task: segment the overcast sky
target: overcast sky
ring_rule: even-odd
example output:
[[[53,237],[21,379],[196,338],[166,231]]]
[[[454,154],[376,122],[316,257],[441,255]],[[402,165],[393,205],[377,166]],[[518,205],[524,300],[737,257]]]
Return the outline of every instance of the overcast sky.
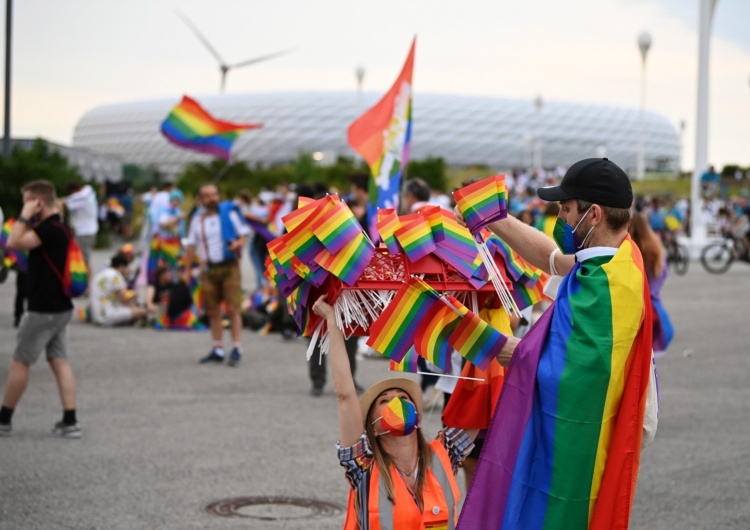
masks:
[[[214,59],[174,12],[178,9],[192,20],[229,64],[288,48],[296,48],[292,54],[229,73],[227,92],[334,90],[356,90],[355,67],[365,67],[364,90],[385,91],[393,81],[405,58],[413,34],[418,36],[414,77],[415,91],[527,98],[530,106],[537,93],[548,100],[639,106],[640,58],[636,42],[638,34],[646,29],[654,38],[647,62],[647,108],[665,115],[677,127],[685,120],[683,167],[693,166],[699,0],[536,0],[523,2],[506,0],[163,0],[15,0],[14,7],[13,88],[13,137],[42,136],[69,145],[75,124],[86,111],[101,104],[165,97],[218,93],[220,76]],[[715,14],[711,55],[709,160],[718,165],[734,162],[750,166],[750,0],[719,0]]]

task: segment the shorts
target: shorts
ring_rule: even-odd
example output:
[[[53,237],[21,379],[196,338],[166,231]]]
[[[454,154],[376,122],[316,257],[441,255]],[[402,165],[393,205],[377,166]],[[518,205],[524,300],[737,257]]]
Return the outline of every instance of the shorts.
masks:
[[[14,359],[28,366],[34,364],[38,359],[42,351],[45,350],[47,360],[67,358],[66,332],[67,326],[71,319],[73,310],[59,313],[48,313],[26,312],[20,322],[17,334],[17,341],[14,355]]]
[[[96,234],[92,235],[77,235],[75,238],[80,248],[87,265],[87,267],[90,263],[90,256],[96,240]]]
[[[95,323],[105,326],[114,326],[122,324],[127,324],[133,322],[134,318],[132,309],[130,307],[122,306],[120,307],[112,307],[106,310],[103,315],[95,317],[93,319]]]
[[[240,311],[242,300],[241,281],[239,263],[235,261],[212,266],[202,272],[201,277],[201,285],[202,291],[205,301],[207,313],[219,307],[222,301],[226,302],[228,307]]]

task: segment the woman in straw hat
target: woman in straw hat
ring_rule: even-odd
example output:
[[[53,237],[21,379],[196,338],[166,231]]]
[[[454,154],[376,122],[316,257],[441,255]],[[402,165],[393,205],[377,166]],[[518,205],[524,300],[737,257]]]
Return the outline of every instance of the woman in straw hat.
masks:
[[[458,518],[459,491],[454,475],[473,445],[472,438],[464,430],[448,428],[441,430],[434,441],[428,442],[419,428],[422,415],[422,394],[418,383],[405,378],[386,379],[372,386],[358,399],[346,352],[343,335],[337,326],[334,310],[322,297],[313,305],[313,311],[327,321],[330,341],[330,360],[338,403],[340,440],[337,446],[340,462],[351,486],[345,530],[389,530],[441,528],[454,529]]]

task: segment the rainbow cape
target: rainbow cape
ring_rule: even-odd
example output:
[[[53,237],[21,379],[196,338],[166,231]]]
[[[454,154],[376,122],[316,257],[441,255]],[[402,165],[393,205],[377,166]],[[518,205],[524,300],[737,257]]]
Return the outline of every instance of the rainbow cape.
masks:
[[[650,295],[640,252],[628,236],[614,255],[596,255],[576,264],[562,282],[555,304],[546,312],[516,348],[458,525],[462,530],[537,529],[575,529],[606,530],[627,528],[637,480],[652,348]]]
[[[242,133],[249,129],[260,128],[261,124],[249,123],[243,124],[224,121],[214,118],[193,99],[185,95],[180,103],[173,108],[170,113],[161,124],[161,132],[169,141],[178,146],[196,151],[210,154],[228,161],[233,143]]]
[[[350,146],[362,156],[370,168],[371,176],[369,187],[368,218],[373,224],[369,229],[373,237],[377,234],[374,225],[378,218],[377,208],[398,208],[402,174],[408,162],[412,127],[412,79],[416,36],[413,41],[405,63],[396,81],[382,99],[351,124],[347,132],[347,139]]]

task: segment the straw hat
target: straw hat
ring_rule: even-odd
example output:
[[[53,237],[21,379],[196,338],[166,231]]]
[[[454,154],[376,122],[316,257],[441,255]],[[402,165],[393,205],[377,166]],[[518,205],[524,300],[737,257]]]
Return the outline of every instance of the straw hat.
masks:
[[[423,408],[422,392],[418,383],[406,378],[391,378],[380,381],[369,388],[362,396],[360,400],[360,404],[363,420],[366,424],[369,411],[372,404],[379,395],[387,390],[396,388],[402,390],[407,393],[416,407],[418,415],[421,421]]]

